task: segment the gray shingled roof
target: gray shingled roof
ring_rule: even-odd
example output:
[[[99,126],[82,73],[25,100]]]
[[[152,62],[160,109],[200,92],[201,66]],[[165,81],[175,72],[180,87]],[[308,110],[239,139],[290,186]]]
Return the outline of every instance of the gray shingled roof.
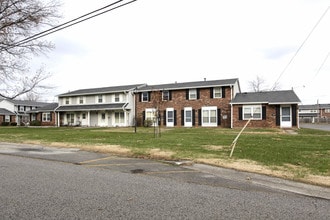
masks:
[[[6,109],[2,108],[0,108],[0,115],[14,115],[16,114]]]
[[[330,109],[330,104],[313,104],[309,105],[299,105],[299,109],[304,110],[313,110],[326,109]]]
[[[242,93],[238,93],[232,101],[231,103],[234,104],[249,104],[258,103],[279,104],[297,104],[301,102],[300,100],[293,90],[283,90],[281,91],[274,91],[260,92]]]
[[[208,80],[191,82],[177,83],[164,84],[152,85],[148,85],[140,88],[136,91],[142,92],[144,91],[161,90],[172,90],[181,89],[200,88],[204,88],[221,86],[225,86],[234,85],[239,80],[236,78],[232,79],[216,80],[214,80],[206,81]]]
[[[13,103],[14,105],[27,106],[36,106],[36,107],[40,106],[40,107],[48,104],[50,103],[42,102],[35,101],[25,100],[15,100],[5,99],[9,102]]]
[[[80,111],[97,110],[116,110],[121,109],[128,103],[117,103],[113,104],[103,104],[85,105],[67,105],[61,106],[55,110],[58,112],[63,111]]]
[[[70,92],[64,93],[57,96],[61,97],[72,96],[83,95],[96,94],[111,93],[122,92],[132,90],[134,89],[142,86],[146,84],[135,84],[133,85],[116,86],[108,87],[97,88],[83,89],[77,90]]]
[[[53,111],[58,107],[58,103],[51,103],[44,106],[34,109],[26,112],[29,113],[33,113],[44,112]]]

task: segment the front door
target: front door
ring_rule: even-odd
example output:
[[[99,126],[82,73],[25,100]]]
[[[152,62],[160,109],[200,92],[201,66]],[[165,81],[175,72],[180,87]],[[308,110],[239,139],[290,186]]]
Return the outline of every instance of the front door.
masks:
[[[166,111],[166,126],[169,127],[173,127],[174,125],[174,108],[167,108]]]
[[[282,106],[281,109],[281,127],[284,128],[288,128],[292,127],[291,109],[291,107],[289,106]]]

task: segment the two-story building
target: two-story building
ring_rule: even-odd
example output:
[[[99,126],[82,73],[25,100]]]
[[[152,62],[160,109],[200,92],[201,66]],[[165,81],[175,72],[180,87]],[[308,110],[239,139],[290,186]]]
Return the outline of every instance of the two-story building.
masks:
[[[30,120],[30,116],[27,112],[34,109],[42,107],[50,103],[39,102],[26,100],[16,100],[2,99],[4,100],[0,100],[0,109],[3,109],[3,115],[2,116],[6,119],[3,119],[7,122],[14,122],[18,124],[16,125],[23,125],[28,124]],[[4,111],[5,109],[6,111],[5,113]]]
[[[58,96],[58,108],[55,110],[57,114],[58,126],[78,126],[101,127],[134,126],[134,117],[135,113],[134,102],[134,94],[136,90],[140,88],[144,84],[137,84],[133,85],[129,85],[108,87],[101,88],[83,89],[62,94]]]
[[[196,126],[209,127],[230,127],[231,114],[230,103],[233,98],[240,90],[239,79],[233,79],[216,80],[208,81],[206,80],[202,81],[152,85],[143,86],[136,91],[135,101],[136,105],[136,120],[139,125],[163,125],[169,127],[192,127]]]
[[[330,118],[330,104],[313,104],[309,105],[300,105],[299,108],[299,118],[301,122],[309,123],[324,122],[328,122]]]

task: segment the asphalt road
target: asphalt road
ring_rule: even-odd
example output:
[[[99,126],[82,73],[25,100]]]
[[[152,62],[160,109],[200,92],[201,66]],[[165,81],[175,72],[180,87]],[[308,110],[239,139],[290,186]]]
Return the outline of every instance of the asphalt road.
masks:
[[[0,143],[0,213],[1,219],[314,219],[330,219],[329,209],[330,205],[329,188],[296,185],[301,190],[305,187],[305,192],[310,191],[310,195],[302,193],[293,193],[294,190],[282,189],[272,185],[277,181],[277,184],[289,185],[294,188],[296,183],[284,182],[271,180],[267,178],[229,170],[224,170],[206,166],[180,166],[151,160],[133,159],[79,151],[72,149],[49,148],[41,146],[19,145]]]

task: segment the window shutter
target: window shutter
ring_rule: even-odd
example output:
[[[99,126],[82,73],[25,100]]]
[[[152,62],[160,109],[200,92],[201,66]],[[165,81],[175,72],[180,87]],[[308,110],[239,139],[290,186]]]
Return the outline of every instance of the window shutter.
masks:
[[[197,97],[197,99],[200,99],[200,89],[196,89]]]
[[[177,119],[176,114],[177,116],[176,112],[178,111],[174,110],[174,124],[176,127],[177,123]]]
[[[292,105],[292,126],[297,126],[297,106],[296,105]]]
[[[214,92],[212,86],[210,89],[210,97],[211,99],[215,97],[213,95]]]
[[[226,88],[224,87],[222,87],[222,98],[225,98],[226,96]]]
[[[262,120],[266,120],[266,106],[262,106]]]
[[[239,120],[243,120],[243,109],[244,108],[240,107],[239,106],[238,111]]]
[[[54,113],[50,112],[50,121],[52,121],[52,118],[53,114]]]
[[[166,124],[166,110],[164,110],[163,118],[163,122],[165,126]]]
[[[172,91],[169,91],[169,100],[172,100]]]
[[[142,93],[138,93],[139,97],[137,98],[139,98],[139,102],[142,102]]]
[[[184,126],[185,117],[184,114],[184,110],[181,110],[181,125]]]
[[[186,100],[189,100],[189,89],[186,89]]]
[[[195,126],[195,111],[196,110],[192,109],[192,125]]]
[[[202,117],[201,112],[202,114],[201,109],[199,109],[198,112],[198,125],[201,126],[202,124]]]
[[[142,119],[143,119],[142,124],[143,126],[145,119],[145,117],[146,115],[144,110],[142,113]]]
[[[222,120],[221,113],[221,109],[218,109],[217,111],[218,117],[217,115],[218,123],[216,124],[221,125],[221,118]]]
[[[148,92],[148,102],[150,102],[151,98],[151,92]]]
[[[280,126],[280,106],[276,106],[276,126]]]

